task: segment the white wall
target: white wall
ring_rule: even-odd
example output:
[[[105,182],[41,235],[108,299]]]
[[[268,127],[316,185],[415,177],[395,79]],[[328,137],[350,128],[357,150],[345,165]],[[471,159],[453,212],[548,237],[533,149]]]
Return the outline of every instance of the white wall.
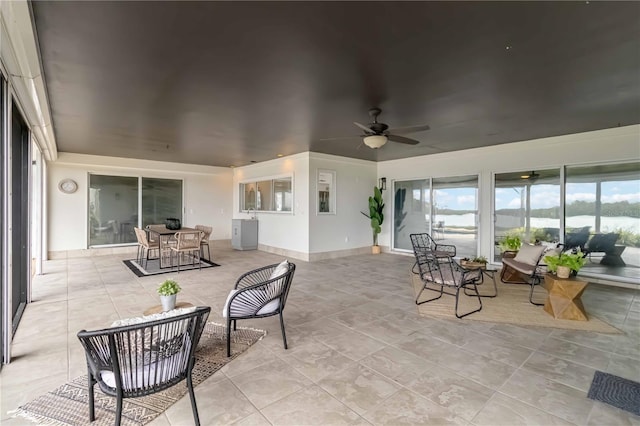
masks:
[[[376,166],[374,162],[316,153],[310,153],[309,179],[310,183],[309,190],[309,209],[310,213],[309,230],[309,253],[316,253],[354,249],[372,246],[372,232],[369,220],[359,212],[368,212],[368,197],[373,195],[373,187],[377,185]],[[336,171],[336,214],[317,214],[317,177],[318,169]]]
[[[556,168],[565,165],[569,165],[640,160],[640,125],[623,127],[506,144],[495,146],[382,162],[378,163],[378,176],[386,176],[388,190],[384,194],[388,217],[383,225],[379,244],[390,246],[393,220],[391,217],[393,181],[439,177],[479,174],[480,254],[489,257],[492,244],[489,233],[491,227],[492,187],[493,173]]]
[[[48,208],[48,252],[54,252],[83,250],[87,248],[87,214],[89,173],[125,176],[140,176],[156,178],[182,179],[184,183],[184,204],[183,225],[188,226],[200,224],[213,226],[212,240],[231,239],[232,195],[233,171],[227,168],[190,165],[175,163],[64,153],[60,153],[57,161],[48,163],[47,178]],[[63,178],[71,178],[78,183],[79,189],[73,194],[64,194],[58,190],[57,185]]]
[[[256,216],[258,220],[258,244],[293,252],[299,257],[304,259],[309,250],[309,153],[303,153],[234,169],[233,182],[233,218],[249,218],[249,215],[239,211],[239,187],[240,183],[263,180],[285,176],[293,176],[293,212],[257,212]]]

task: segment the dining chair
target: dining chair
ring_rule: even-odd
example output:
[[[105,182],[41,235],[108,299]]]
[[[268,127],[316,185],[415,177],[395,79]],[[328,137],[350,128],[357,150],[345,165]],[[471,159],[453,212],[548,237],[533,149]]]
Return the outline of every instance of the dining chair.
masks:
[[[178,272],[180,271],[181,258],[184,254],[191,256],[193,266],[198,262],[199,269],[201,269],[200,255],[201,243],[204,233],[203,231],[179,231],[175,233],[176,244],[171,246],[170,245],[171,253],[171,268],[173,268],[174,253],[176,255]]]
[[[149,254],[151,250],[158,250],[158,255],[160,255],[159,250],[160,252],[159,242],[158,240],[150,241],[147,237],[147,233],[143,230],[137,227],[134,227],[134,231],[138,242],[138,264],[146,269],[149,258]],[[144,260],[144,265],[141,264]]]
[[[204,249],[206,246],[207,252],[207,259],[211,261],[210,250],[209,241],[211,233],[212,233],[212,227],[208,226],[200,225],[196,225],[195,228],[196,229],[204,232],[204,235],[201,241],[201,251],[200,253],[201,257],[204,257]]]

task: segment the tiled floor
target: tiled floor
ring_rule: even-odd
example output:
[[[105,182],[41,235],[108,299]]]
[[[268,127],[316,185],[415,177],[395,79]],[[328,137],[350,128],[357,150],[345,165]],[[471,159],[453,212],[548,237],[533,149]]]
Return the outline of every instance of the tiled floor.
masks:
[[[277,317],[238,323],[268,330],[268,336],[195,389],[202,424],[281,425],[388,424],[444,424],[483,425],[550,424],[607,425],[640,424],[640,418],[585,397],[595,370],[602,370],[640,381],[640,293],[633,290],[592,285],[583,297],[587,310],[625,331],[621,336],[455,320],[439,320],[418,316],[409,279],[412,257],[384,254],[360,256],[310,263],[296,261],[297,269],[285,314],[290,349],[284,351]],[[140,315],[145,308],[159,303],[154,288],[167,276],[136,278],[121,262],[125,255],[47,261],[44,275],[35,278],[33,303],[28,306],[13,345],[13,362],[3,368],[1,376],[2,425],[25,424],[24,420],[9,418],[6,412],[86,371],[83,353],[75,335],[79,329],[103,328],[116,319]],[[212,251],[219,268],[173,274],[184,288],[178,299],[212,307],[211,321],[223,321],[220,314],[225,297],[239,275],[245,271],[282,260],[276,255],[255,251],[240,252],[218,247]],[[188,398],[184,398],[155,420],[152,425],[183,425],[193,423]]]

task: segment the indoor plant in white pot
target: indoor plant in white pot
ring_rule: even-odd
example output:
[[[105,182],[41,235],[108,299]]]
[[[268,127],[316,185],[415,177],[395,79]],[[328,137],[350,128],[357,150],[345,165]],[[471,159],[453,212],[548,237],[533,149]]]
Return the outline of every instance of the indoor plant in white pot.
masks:
[[[384,220],[383,210],[385,205],[383,201],[381,189],[374,186],[374,196],[368,198],[369,214],[361,212],[363,215],[370,219],[370,223],[373,233],[373,239],[372,254],[378,254],[382,251],[378,245],[378,235],[381,231],[381,226]]]
[[[161,301],[163,309],[163,311],[167,311],[171,310],[175,308],[176,302],[177,293],[181,291],[181,288],[176,281],[171,279],[167,279],[160,285],[157,291],[160,296]]]
[[[569,278],[570,274],[577,274],[581,267],[585,264],[586,260],[583,253],[579,250],[575,253],[569,252],[563,252],[556,256],[545,256],[543,260],[547,265],[549,271],[556,274],[558,278]]]

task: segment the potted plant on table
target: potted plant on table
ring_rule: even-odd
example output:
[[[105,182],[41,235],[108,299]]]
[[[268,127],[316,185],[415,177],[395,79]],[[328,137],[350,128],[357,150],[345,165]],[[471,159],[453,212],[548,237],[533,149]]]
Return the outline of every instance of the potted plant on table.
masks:
[[[466,257],[462,259],[460,263],[464,268],[469,269],[486,269],[487,259],[485,256],[477,256],[471,259]]]
[[[369,208],[369,214],[361,212],[363,215],[369,218],[373,233],[373,239],[372,254],[379,254],[381,251],[378,245],[378,235],[381,231],[381,226],[384,220],[383,209],[385,205],[383,201],[381,190],[377,187],[374,186],[374,196],[368,198]]]
[[[548,271],[556,274],[558,278],[568,278],[571,274],[576,275],[581,268],[585,264],[586,260],[583,253],[579,250],[575,252],[562,252],[556,256],[545,256],[543,260],[547,265]]]
[[[168,311],[174,309],[176,304],[176,299],[177,295],[181,290],[181,288],[176,281],[171,279],[167,279],[160,285],[157,291],[160,296],[161,301],[163,309],[163,311]]]

